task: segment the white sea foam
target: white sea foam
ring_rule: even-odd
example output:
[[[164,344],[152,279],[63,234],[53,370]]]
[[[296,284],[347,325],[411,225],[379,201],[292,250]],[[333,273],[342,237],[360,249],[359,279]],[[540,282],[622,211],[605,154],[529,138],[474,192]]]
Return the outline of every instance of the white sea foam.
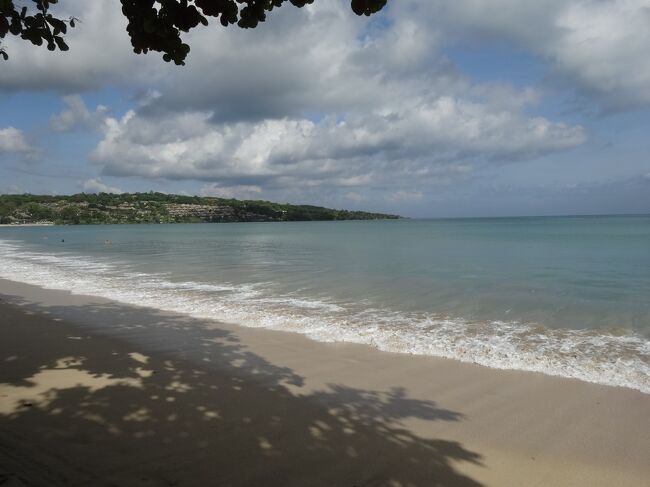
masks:
[[[445,357],[501,369],[517,369],[573,378],[609,385],[628,387],[650,394],[650,341],[632,333],[616,335],[594,330],[549,329],[537,325],[501,321],[479,322],[424,313],[408,313],[380,308],[362,307],[357,303],[335,303],[294,294],[277,296],[263,283],[241,285],[229,283],[174,282],[169,275],[133,272],[125,264],[67,254],[50,255],[37,252],[11,241],[0,240],[0,277],[11,280],[83,294],[100,296],[125,303],[184,313],[197,317],[237,323],[247,326],[298,332],[320,341],[343,341],[365,344],[387,351]]]

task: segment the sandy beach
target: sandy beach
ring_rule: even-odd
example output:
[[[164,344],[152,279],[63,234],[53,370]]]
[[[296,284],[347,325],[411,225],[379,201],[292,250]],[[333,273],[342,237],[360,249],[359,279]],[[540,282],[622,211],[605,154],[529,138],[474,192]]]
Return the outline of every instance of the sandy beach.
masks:
[[[367,346],[318,343],[299,335],[210,322],[133,306],[0,280],[0,485],[223,486],[642,486],[650,479],[650,397],[637,391],[524,372],[496,370],[442,359],[379,352]]]

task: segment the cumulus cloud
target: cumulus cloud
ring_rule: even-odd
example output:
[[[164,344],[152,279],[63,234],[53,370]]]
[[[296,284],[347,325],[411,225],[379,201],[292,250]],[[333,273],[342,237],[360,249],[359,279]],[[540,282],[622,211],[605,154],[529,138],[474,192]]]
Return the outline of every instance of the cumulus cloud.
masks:
[[[55,114],[50,117],[50,127],[56,131],[68,131],[80,128],[97,128],[102,123],[108,112],[109,108],[103,105],[98,105],[95,110],[91,112],[87,107],[83,99],[80,95],[68,95],[63,97],[63,102],[66,108],[59,113]]]
[[[79,184],[83,191],[87,193],[113,193],[120,194],[124,192],[121,189],[107,185],[98,178],[83,180]]]
[[[633,108],[640,104],[647,106],[650,102],[650,60],[647,53],[650,48],[650,0],[619,0],[615,2],[607,2],[592,0],[573,3],[557,18],[557,25],[564,35],[551,44],[543,48],[547,56],[556,60],[557,66],[586,89],[594,92],[600,96],[606,104],[614,108]]]
[[[216,181],[226,180],[252,183],[263,181],[268,185],[317,185],[360,186],[405,179],[426,180],[467,172],[471,168],[467,161],[477,164],[523,159],[573,147],[585,141],[585,132],[581,127],[551,122],[547,119],[526,117],[524,112],[444,96],[427,98],[421,93],[414,99],[406,99],[395,105],[387,103],[371,113],[352,113],[342,119],[326,117],[318,121],[285,118],[255,122],[213,123],[213,112],[169,113],[160,118],[146,117],[132,111],[120,119],[107,118],[103,130],[103,138],[92,155],[107,175],[154,177]]]
[[[62,13],[79,15],[84,22],[70,34],[70,53],[53,53],[9,40],[10,69],[0,71],[0,87],[7,90],[52,88],[67,95],[108,86],[124,88],[137,95],[132,110],[122,117],[109,116],[101,109],[89,109],[78,95],[65,97],[66,109],[51,118],[52,127],[59,130],[98,125],[102,137],[91,157],[105,175],[204,181],[204,194],[265,194],[269,191],[285,191],[337,188],[341,200],[366,197],[367,188],[381,190],[383,199],[407,190],[417,194],[427,187],[466,178],[487,165],[514,163],[574,148],[587,140],[588,131],[577,123],[562,120],[560,116],[535,116],[537,105],[545,99],[544,87],[514,87],[505,83],[485,82],[465,76],[445,55],[447,47],[471,43],[508,45],[543,60],[551,75],[601,108],[616,110],[650,106],[650,71],[648,15],[650,0],[550,0],[543,2],[459,0],[399,0],[379,17],[359,18],[350,13],[348,1],[321,1],[299,10],[288,6],[272,13],[268,22],[253,30],[223,29],[216,25],[196,30],[186,38],[192,47],[186,68],[164,64],[157,53],[137,57],[132,53],[119,7],[113,0],[81,2],[64,1]]]
[[[483,43],[494,41],[508,44],[516,48],[525,50],[546,60],[551,71],[560,77],[579,93],[606,110],[620,110],[650,106],[650,58],[647,54],[650,47],[650,0],[547,0],[543,2],[523,2],[519,0],[496,0],[489,2],[478,0],[458,0],[451,2],[436,0],[425,2],[410,0],[394,5],[401,16],[415,11],[421,29],[433,24],[447,44],[477,41]]]
[[[588,135],[582,127],[527,114],[542,96],[537,90],[490,83],[476,83],[451,68],[439,51],[441,42],[435,31],[419,24],[417,11],[396,9],[389,27],[376,28],[371,21],[351,15],[346,2],[322,2],[304,9],[281,9],[268,23],[252,31],[211,28],[195,31],[191,36],[192,51],[186,68],[175,70],[146,89],[137,106],[121,118],[107,117],[102,127],[103,138],[91,155],[105,175],[198,180],[218,183],[224,186],[255,186],[267,188],[364,187],[417,184],[451,180],[485,164],[525,160],[581,145]]]
[[[8,127],[0,129],[0,154],[6,154],[10,153],[19,154],[26,154],[33,153],[35,150],[27,141],[26,137],[22,131],[13,127]]]

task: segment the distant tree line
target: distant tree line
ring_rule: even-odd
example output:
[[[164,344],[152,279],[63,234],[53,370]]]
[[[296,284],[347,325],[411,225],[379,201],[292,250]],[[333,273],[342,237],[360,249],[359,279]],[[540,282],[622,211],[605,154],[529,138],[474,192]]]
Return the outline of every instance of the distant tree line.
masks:
[[[243,200],[167,194],[155,192],[118,194],[106,193],[93,194],[85,193],[58,196],[23,194],[19,195],[0,195],[0,224],[48,222],[60,224],[158,223],[217,222],[262,221],[309,221],[395,219],[399,216],[377,213],[333,209],[309,205],[280,204],[262,200]]]

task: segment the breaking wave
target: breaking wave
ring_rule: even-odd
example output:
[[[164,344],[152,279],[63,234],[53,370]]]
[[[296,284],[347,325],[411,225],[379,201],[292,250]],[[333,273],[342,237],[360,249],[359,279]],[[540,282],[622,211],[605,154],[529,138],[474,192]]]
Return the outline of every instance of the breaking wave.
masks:
[[[619,334],[587,329],[576,330],[547,328],[540,325],[508,321],[474,321],[434,314],[397,311],[379,307],[364,307],[357,303],[334,302],[326,299],[315,299],[297,293],[275,294],[271,283],[232,284],[227,282],[215,283],[185,281],[176,283],[169,274],[134,272],[127,263],[67,254],[45,254],[30,248],[21,242],[0,240],[0,278],[76,293],[99,296],[132,305],[144,306],[186,314],[199,318],[223,321],[248,326],[301,333],[315,340],[327,342],[350,342],[369,345],[387,351],[449,358],[496,368],[532,371],[608,385],[628,387],[650,394],[650,341],[639,335],[629,332]]]

